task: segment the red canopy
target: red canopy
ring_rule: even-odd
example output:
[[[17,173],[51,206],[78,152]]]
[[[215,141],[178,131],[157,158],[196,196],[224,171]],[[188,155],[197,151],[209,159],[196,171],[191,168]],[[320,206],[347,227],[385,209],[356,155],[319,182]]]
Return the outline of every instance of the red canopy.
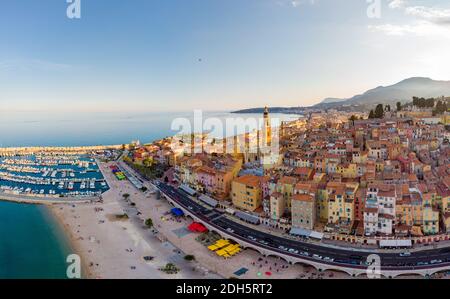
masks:
[[[201,223],[193,222],[192,224],[188,226],[188,229],[193,232],[196,232],[203,233],[208,231],[208,229],[203,225]]]

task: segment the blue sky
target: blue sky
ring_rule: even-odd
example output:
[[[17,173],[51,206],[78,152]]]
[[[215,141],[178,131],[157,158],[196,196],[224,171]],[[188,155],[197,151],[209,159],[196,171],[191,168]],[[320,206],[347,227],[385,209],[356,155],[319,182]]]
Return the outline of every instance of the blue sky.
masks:
[[[326,97],[349,97],[379,85],[388,85],[412,76],[423,76],[450,81],[450,3],[445,0],[381,0],[381,18],[369,18],[367,14],[368,2],[362,0],[81,0],[81,20],[72,20],[66,17],[66,0],[2,0],[0,6],[0,110],[57,111],[61,110],[82,111],[156,111],[201,109],[210,110],[236,109],[258,106],[301,106],[314,104]]]

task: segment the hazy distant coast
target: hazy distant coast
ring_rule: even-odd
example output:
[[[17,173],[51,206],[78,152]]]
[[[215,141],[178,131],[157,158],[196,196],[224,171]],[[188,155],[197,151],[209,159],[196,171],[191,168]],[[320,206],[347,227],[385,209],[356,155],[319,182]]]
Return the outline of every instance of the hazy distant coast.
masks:
[[[305,108],[299,107],[271,107],[270,110],[271,113],[288,114],[301,114],[303,113]],[[233,111],[230,113],[237,114],[261,114],[263,113],[265,108],[251,108],[249,109],[245,109],[241,110]]]
[[[433,98],[448,97],[450,94],[450,81],[439,81],[428,78],[420,77],[413,77],[404,80],[392,85],[386,86],[379,86],[363,93],[349,98],[327,98],[317,104],[307,107],[275,107],[270,109],[271,113],[296,114],[301,114],[307,110],[318,110],[333,109],[346,110],[350,109],[360,111],[365,111],[380,103],[394,105],[398,102],[404,103],[412,101],[413,96],[428,98]],[[238,110],[231,113],[262,113],[265,108],[249,108],[251,109]]]

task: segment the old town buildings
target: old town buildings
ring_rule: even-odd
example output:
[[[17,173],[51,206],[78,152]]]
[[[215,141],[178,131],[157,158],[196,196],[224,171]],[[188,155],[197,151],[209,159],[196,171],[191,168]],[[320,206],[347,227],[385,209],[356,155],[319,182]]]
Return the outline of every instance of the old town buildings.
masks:
[[[247,140],[263,136],[266,140],[279,142],[279,159],[269,167],[264,166],[261,152],[247,153],[177,155],[174,151],[166,159],[168,163],[173,163],[180,182],[217,199],[224,204],[255,215],[261,218],[265,224],[284,229],[294,228],[366,236],[422,236],[450,232],[450,151],[448,130],[440,121],[432,121],[429,115],[416,110],[399,114],[391,113],[384,119],[361,119],[361,115],[356,115],[356,120],[349,120],[351,113],[333,111],[312,113],[296,121],[283,123],[276,140],[257,132],[254,138],[247,134]],[[144,158],[146,153],[135,151],[136,158]],[[267,108],[264,114],[265,124],[269,118]],[[161,154],[165,147],[151,150]]]

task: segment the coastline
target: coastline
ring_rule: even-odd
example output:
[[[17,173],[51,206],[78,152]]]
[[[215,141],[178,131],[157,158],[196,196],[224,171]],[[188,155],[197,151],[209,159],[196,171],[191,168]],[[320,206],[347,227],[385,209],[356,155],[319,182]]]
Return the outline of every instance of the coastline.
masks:
[[[149,279],[172,278],[206,278],[201,272],[192,270],[195,264],[185,261],[183,252],[170,243],[156,238],[148,228],[144,227],[143,222],[136,214],[136,210],[124,201],[118,189],[113,189],[103,194],[103,202],[72,204],[58,204],[48,205],[49,209],[70,241],[74,252],[82,258],[83,278],[90,279]],[[174,263],[182,270],[176,274],[167,274],[158,269],[165,267],[169,263]],[[129,219],[118,219],[115,215],[122,215],[127,214]],[[136,197],[141,192],[137,190],[129,193]],[[155,257],[150,262],[143,259],[147,256]],[[129,186],[130,190],[135,187]]]
[[[76,254],[80,256],[81,260],[81,272],[82,270],[81,279],[94,279],[95,277],[93,273],[89,269],[87,262],[86,254],[83,251],[73,232],[65,221],[61,214],[57,212],[58,207],[62,204],[50,204],[45,206],[46,210],[48,214],[53,220],[56,225],[63,235],[62,238],[67,239],[64,241],[67,241],[71,254]]]

